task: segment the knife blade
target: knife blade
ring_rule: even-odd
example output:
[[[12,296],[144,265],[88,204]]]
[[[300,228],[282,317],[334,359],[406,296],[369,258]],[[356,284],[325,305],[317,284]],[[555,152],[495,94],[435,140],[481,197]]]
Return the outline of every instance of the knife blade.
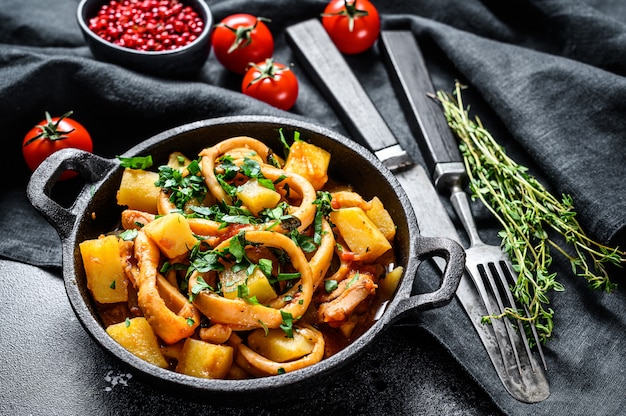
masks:
[[[354,138],[370,147],[374,153],[394,174],[404,189],[414,209],[421,234],[425,236],[448,237],[460,243],[460,237],[439,196],[429,176],[421,165],[415,164],[410,156],[402,147],[341,54],[336,48],[318,20],[312,19],[288,27],[286,31],[287,39],[299,62],[312,80],[340,117],[346,128]],[[508,367],[516,363],[506,362],[501,353],[496,340],[496,332],[505,334],[505,328],[496,320],[490,325],[482,325],[481,318],[487,314],[485,308],[469,277],[464,272],[456,296],[476,330],[494,367],[506,390],[516,399],[527,402],[532,402],[535,395],[523,381],[506,376]],[[434,258],[435,263],[441,272],[446,264],[440,259]],[[441,159],[443,163],[452,161]],[[448,148],[453,156],[454,150]]]

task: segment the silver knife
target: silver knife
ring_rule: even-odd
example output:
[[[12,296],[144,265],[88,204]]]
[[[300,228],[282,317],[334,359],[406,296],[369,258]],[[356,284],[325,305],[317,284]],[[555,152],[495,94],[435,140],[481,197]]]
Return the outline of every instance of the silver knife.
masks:
[[[413,206],[421,234],[425,236],[438,236],[460,241],[459,235],[428,175],[421,165],[415,164],[410,156],[402,147],[348,65],[327,34],[318,19],[311,19],[288,27],[286,31],[287,39],[300,63],[340,117],[353,138],[368,145],[375,154],[394,174],[404,189]],[[481,318],[486,315],[486,311],[478,294],[469,277],[465,273],[457,290],[456,295],[476,330],[497,373],[507,391],[518,400],[530,403],[543,400],[530,383],[507,376],[506,366],[511,364],[504,362],[496,339],[495,331],[505,334],[505,330],[499,321],[495,319],[492,325],[481,324]],[[446,264],[438,259],[434,259],[437,266],[441,271]]]

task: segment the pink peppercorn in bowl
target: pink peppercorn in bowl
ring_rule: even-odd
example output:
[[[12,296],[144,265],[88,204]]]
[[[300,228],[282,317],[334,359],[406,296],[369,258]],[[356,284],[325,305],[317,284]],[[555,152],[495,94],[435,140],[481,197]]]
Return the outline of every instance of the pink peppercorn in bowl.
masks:
[[[210,35],[213,23],[213,18],[210,10],[204,0],[81,0],[77,10],[77,20],[88,46],[96,59],[116,64],[136,71],[154,75],[179,78],[192,76],[198,72],[206,62],[210,52]]]

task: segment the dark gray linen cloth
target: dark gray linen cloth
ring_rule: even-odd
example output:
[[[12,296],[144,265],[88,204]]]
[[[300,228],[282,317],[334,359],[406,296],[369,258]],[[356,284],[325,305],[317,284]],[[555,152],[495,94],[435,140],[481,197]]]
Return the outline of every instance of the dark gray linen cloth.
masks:
[[[591,237],[606,244],[626,246],[626,8],[622,0],[522,0],[506,2],[491,0],[436,0],[414,1],[387,0],[374,2],[381,13],[384,29],[411,29],[423,49],[436,88],[452,92],[455,78],[467,85],[466,101],[517,161],[528,166],[556,195],[571,194],[583,226]],[[271,18],[270,27],[276,38],[276,60],[291,63],[300,81],[300,95],[294,108],[288,114],[239,93],[240,78],[224,70],[212,55],[196,78],[181,80],[151,77],[93,59],[74,20],[77,0],[56,0],[53,5],[34,0],[17,2],[1,1],[0,8],[0,121],[6,177],[0,195],[0,257],[48,268],[61,267],[60,241],[54,230],[30,205],[24,193],[30,174],[21,156],[21,137],[48,112],[59,115],[69,110],[92,133],[95,153],[110,158],[159,132],[184,123],[219,116],[255,114],[284,115],[313,122],[346,134],[345,127],[301,69],[285,42],[284,29],[290,24],[319,16],[325,1],[234,0],[208,1],[217,21],[232,13],[244,12]],[[434,335],[491,397],[504,414],[625,414],[626,357],[621,347],[626,341],[626,316],[622,269],[612,270],[612,279],[621,286],[612,294],[592,292],[570,272],[569,265],[555,254],[555,268],[567,291],[552,295],[551,306],[556,310],[554,339],[546,346],[551,397],[531,406],[512,399],[503,389],[460,305],[455,300],[448,306],[421,314],[416,323]],[[403,138],[416,159],[423,162],[394,96],[376,47],[361,55],[346,58],[397,136]],[[477,210],[484,235],[493,242],[498,227],[484,210]],[[57,184],[59,198],[71,204],[73,181]]]

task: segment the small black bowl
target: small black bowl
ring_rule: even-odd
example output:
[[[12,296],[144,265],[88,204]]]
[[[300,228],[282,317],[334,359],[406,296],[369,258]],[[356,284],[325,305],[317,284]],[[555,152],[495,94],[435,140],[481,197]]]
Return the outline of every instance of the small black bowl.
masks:
[[[204,22],[204,30],[193,42],[175,49],[163,51],[143,51],[116,45],[102,38],[97,34],[89,29],[89,19],[96,16],[100,8],[111,0],[81,0],[77,10],[77,20],[86,41],[92,53],[96,59],[113,63],[136,71],[154,75],[170,77],[188,77],[197,73],[205,64],[210,52],[210,36],[213,23],[213,16],[208,6],[204,0],[179,0],[184,4],[192,7]]]

